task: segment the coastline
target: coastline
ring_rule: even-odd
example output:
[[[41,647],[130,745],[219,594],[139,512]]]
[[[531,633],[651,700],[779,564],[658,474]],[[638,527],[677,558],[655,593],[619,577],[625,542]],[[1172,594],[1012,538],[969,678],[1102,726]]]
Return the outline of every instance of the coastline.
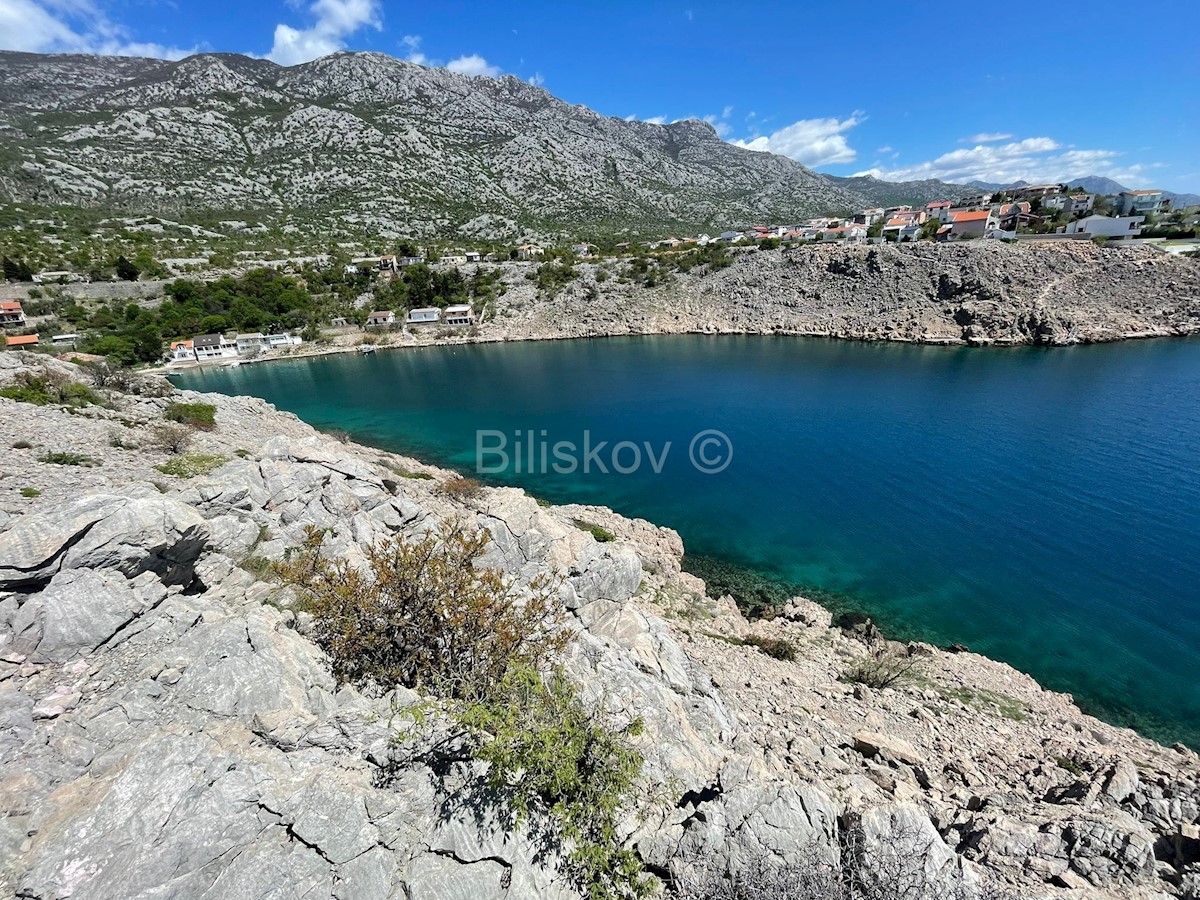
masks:
[[[386,348],[644,335],[698,334],[783,335],[853,341],[977,347],[1038,346],[1055,347],[1200,334],[1200,262],[1141,248],[1102,249],[1090,245],[1009,246],[992,241],[965,244],[833,245],[798,249],[738,252],[731,266],[713,271],[677,272],[649,288],[624,275],[625,260],[577,262],[575,277],[556,293],[538,292],[527,264],[501,264],[500,293],[488,301],[481,323],[456,334],[439,325],[338,335],[336,346],[242,361],[252,363],[352,352],[367,338]],[[179,367],[165,366],[152,371],[175,371]]]
[[[882,589],[858,599],[853,593],[839,592],[828,593],[832,581],[813,580],[805,576],[793,582],[782,574],[784,564],[775,559],[775,575],[751,565],[740,563],[733,557],[717,555],[722,563],[750,572],[775,586],[793,586],[793,591],[776,597],[781,605],[794,594],[801,594],[825,602],[831,595],[836,601],[826,606],[834,613],[870,612],[887,636],[911,640],[934,642],[944,647],[965,643],[971,646],[986,646],[991,634],[980,635],[978,630],[962,629],[937,631],[919,627],[920,619],[903,616],[907,609],[892,605]],[[995,658],[1026,672],[1040,672],[1050,679],[1045,683],[1054,685],[1054,690],[1080,690],[1084,695],[1096,698],[1096,703],[1089,708],[1105,714],[1110,721],[1125,725],[1141,723],[1159,729],[1147,733],[1159,740],[1169,736],[1170,741],[1184,736],[1194,745],[1193,733],[1186,730],[1164,728],[1164,722],[1155,720],[1153,704],[1147,704],[1145,696],[1140,701],[1107,690],[1094,679],[1063,677],[1065,672],[1069,677],[1070,672],[1064,668],[1043,666],[1039,668],[1040,661],[1050,656],[1035,656],[1031,650],[999,645],[992,647]],[[379,443],[373,444],[377,449],[392,452],[402,452],[432,466],[455,467],[455,460],[461,461],[461,456],[421,454],[418,446],[425,444],[407,444],[397,438],[398,444],[385,436],[390,432],[378,431],[376,439]],[[621,514],[647,517],[654,521],[670,523],[693,536],[704,536],[703,529],[698,532],[689,526],[685,528],[686,516],[679,517],[674,509],[660,510],[657,517],[644,504],[636,505],[626,502],[617,504]],[[605,494],[577,490],[573,492],[555,491],[550,494],[555,503],[579,503],[582,497],[601,497]],[[332,434],[344,427],[338,419],[337,409],[331,409],[327,416],[322,409],[309,421],[320,421]],[[520,485],[536,491],[539,487],[533,482],[510,478],[506,480],[485,479],[495,486]],[[368,364],[348,366],[355,376],[348,376],[354,383],[359,373],[363,376],[374,371],[372,365]],[[211,384],[193,382],[183,385],[187,388],[203,391],[213,390]],[[222,390],[245,391],[245,386],[238,388],[236,380],[231,384],[225,379],[221,379]],[[898,625],[887,617],[889,610],[903,617],[904,624]],[[303,414],[305,406],[294,406],[281,396],[280,403]],[[568,359],[572,350],[564,348],[553,353]],[[683,568],[701,576],[684,558]],[[915,596],[913,610],[919,610],[919,591]],[[853,563],[848,571],[867,571],[852,567],[863,563]],[[336,371],[347,371],[341,365]],[[368,438],[364,444],[373,445]],[[264,396],[275,396],[266,391]],[[730,590],[734,594],[741,596],[735,590]]]

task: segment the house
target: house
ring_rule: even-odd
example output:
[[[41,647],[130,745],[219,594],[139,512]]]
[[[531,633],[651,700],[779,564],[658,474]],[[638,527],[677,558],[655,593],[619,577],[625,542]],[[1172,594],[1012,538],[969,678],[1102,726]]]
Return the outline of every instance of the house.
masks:
[[[826,229],[822,234],[822,241],[845,241],[851,243],[863,243],[867,237],[868,226],[860,223],[846,223],[846,224]]]
[[[395,324],[396,320],[394,311],[372,311],[369,315],[366,323],[367,327],[376,327],[389,326]]]
[[[870,226],[884,217],[884,210],[881,208],[869,208],[858,212],[854,217],[855,222],[863,225]]]
[[[13,301],[0,302],[0,327],[5,328],[20,328],[25,326],[26,320],[21,303]]]
[[[267,335],[265,339],[268,349],[276,349],[288,346],[300,345],[304,342],[299,336],[293,336],[287,333],[273,334]]]
[[[1138,237],[1141,232],[1141,225],[1145,220],[1145,216],[1112,217],[1093,215],[1069,223],[1065,233],[1070,234],[1086,233],[1094,237],[1121,238],[1129,238]]]
[[[1164,198],[1161,190],[1130,190],[1119,193],[1114,204],[1114,213],[1118,216],[1143,215],[1156,214],[1168,211],[1170,207],[1170,201]]]
[[[468,261],[466,253],[462,251],[456,250],[441,256],[439,262],[449,265],[465,265]]]
[[[406,322],[410,325],[435,324],[441,320],[442,311],[438,308],[434,307],[428,307],[426,308],[418,308],[410,310],[407,316]]]
[[[199,335],[193,339],[193,347],[196,359],[200,360],[238,357],[237,341],[220,334]]]
[[[1037,198],[1043,198],[1050,195],[1060,193],[1066,189],[1064,185],[1056,183],[1049,183],[1045,184],[1031,184],[1009,189],[1004,192],[1015,199],[1024,199],[1029,200]]]
[[[8,349],[15,349],[35,346],[39,344],[39,337],[36,333],[31,335],[17,335],[7,336],[6,341],[6,345]]]
[[[346,264],[343,269],[343,274],[351,276],[357,276],[359,273],[359,267],[354,264]]]
[[[469,264],[474,263],[480,263],[482,260],[482,254],[478,251],[468,250],[463,253],[464,261]]]
[[[239,334],[236,338],[236,343],[238,355],[243,356],[249,356],[256,355],[270,348],[266,338],[263,334],[255,332],[256,333]]]
[[[425,261],[423,256],[413,256],[409,257],[400,257],[398,260],[398,265],[402,268],[422,263]]]
[[[393,273],[397,272],[399,267],[396,255],[391,254],[389,255],[381,256],[378,261],[378,268],[380,272]]]
[[[952,202],[947,200],[932,202],[926,205],[925,211],[929,219],[935,219],[941,223],[945,223],[949,221],[950,213],[953,206]]]
[[[168,356],[171,361],[194,361],[197,359],[193,340],[179,340],[171,342]]]
[[[517,260],[530,261],[542,258],[545,252],[543,248],[535,244],[528,243],[520,245],[516,249]]]
[[[970,209],[988,206],[991,202],[993,194],[989,192],[962,197],[955,204],[955,208],[960,209]]]
[[[950,222],[950,239],[957,240],[976,238],[982,238],[990,228],[994,228],[996,223],[990,210],[957,210],[951,213]]]
[[[65,334],[53,335],[51,339],[52,343],[57,346],[62,346],[69,345],[74,348],[80,336],[76,333]]]
[[[583,257],[588,257],[592,256],[596,248],[592,245],[587,243],[580,243],[572,247],[572,251],[576,256]]]
[[[445,323],[448,325],[470,325],[474,324],[474,316],[472,307],[467,304],[460,304],[448,306],[445,311]]]

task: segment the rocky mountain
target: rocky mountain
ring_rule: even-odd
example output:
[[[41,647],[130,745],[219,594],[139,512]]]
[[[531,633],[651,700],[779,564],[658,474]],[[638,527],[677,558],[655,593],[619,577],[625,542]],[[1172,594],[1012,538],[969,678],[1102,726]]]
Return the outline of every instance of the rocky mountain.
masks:
[[[1067,185],[1072,188],[1081,188],[1089,193],[1110,196],[1130,189],[1113,179],[1101,176],[1086,176],[1066,181]],[[1176,193],[1163,190],[1163,196],[1172,201],[1174,207],[1183,207],[1200,205],[1200,195],[1188,193]],[[1007,184],[972,181],[968,186],[989,190],[1004,190],[1028,186],[1028,181],[1019,181]]]
[[[954,200],[972,192],[969,186],[948,183],[935,179],[905,182],[889,182],[880,180],[870,175],[845,177],[825,175],[826,179],[862,198],[866,207],[886,207],[906,204],[916,206],[939,200]]]
[[[0,53],[0,198],[51,205],[78,205],[181,216],[200,210],[257,211],[294,220],[319,218],[400,233],[514,237],[529,229],[574,234],[708,229],[761,221],[784,221],[861,205],[861,195],[782,156],[745,150],[722,141],[710,125],[695,120],[659,125],[605,117],[508,75],[495,80],[419,66],[377,53],[341,53],[289,68],[232,54],[202,54],[176,62],[128,58]]]
[[[789,891],[737,895],[932,900],[1196,900],[1200,895],[1200,758],[1185,747],[1166,748],[1082,714],[1068,696],[1044,691],[1029,677],[976,654],[889,642],[872,627],[834,628],[828,610],[796,597],[771,621],[750,622],[679,567],[684,548],[677,533],[597,507],[548,507],[516,488],[486,488],[467,498],[445,488],[451,473],[324,435],[257,399],[154,390],[118,391],[108,386],[101,406],[66,408],[0,399],[0,438],[6,448],[0,490],[0,895],[26,899],[332,897],[360,900],[573,900],[582,896],[541,809],[514,820],[483,762],[452,753],[413,753],[432,717],[405,714],[421,701],[414,690],[337,680],[303,599],[271,577],[269,567],[318,528],[328,554],[361,566],[364,548],[383,538],[417,541],[450,519],[487,533],[486,563],[523,588],[552,575],[569,641],[561,664],[589,701],[621,720],[641,716],[644,798],[619,819],[617,836],[666,887],[662,900],[713,900],[734,894],[693,887],[699,866],[752,878],[758,865],[777,868]],[[195,434],[191,447],[214,464],[189,476],[155,437],[170,401],[213,403],[215,427]],[[0,386],[28,376],[80,382],[87,372],[44,355],[0,353]],[[884,660],[912,675],[872,686],[845,674]],[[847,868],[873,880],[847,891],[828,877]],[[50,454],[93,459],[94,466],[59,465]],[[583,519],[611,533],[603,543],[576,524]]]

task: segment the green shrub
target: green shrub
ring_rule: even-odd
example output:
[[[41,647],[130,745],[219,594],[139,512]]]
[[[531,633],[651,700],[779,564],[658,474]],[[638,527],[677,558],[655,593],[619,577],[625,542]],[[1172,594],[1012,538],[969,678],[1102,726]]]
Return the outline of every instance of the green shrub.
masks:
[[[541,669],[550,653],[565,646],[565,633],[558,630],[552,585],[541,579],[531,584],[529,594],[518,605],[514,583],[497,569],[476,566],[490,541],[485,531],[471,532],[455,521],[414,543],[392,538],[366,549],[366,572],[341,560],[331,561],[319,556],[323,532],[310,528],[305,543],[278,566],[279,575],[308,598],[314,619],[314,638],[330,656],[334,673],[341,680],[356,683],[373,681],[387,688],[399,684],[459,699],[475,699],[487,695],[515,665]]]
[[[1082,765],[1069,757],[1057,756],[1054,763],[1060,768],[1076,776],[1082,775],[1085,771]]]
[[[154,468],[165,474],[183,478],[189,478],[208,475],[229,461],[229,457],[214,454],[192,453],[178,456]]]
[[[82,407],[100,402],[100,397],[88,386],[71,380],[66,376],[56,372],[47,371],[41,375],[23,371],[12,384],[0,389],[0,396],[17,401],[37,405],[59,405],[67,407]]]
[[[545,677],[525,665],[510,668],[488,697],[452,707],[452,716],[469,737],[474,757],[488,763],[488,785],[510,797],[518,824],[532,812],[549,818],[557,830],[557,843],[566,850],[566,869],[583,895],[593,900],[620,900],[651,897],[657,884],[645,874],[637,853],[622,846],[618,829],[624,812],[638,794],[644,759],[629,740],[643,732],[640,717],[622,728],[611,728],[596,710],[588,708],[560,669]]]
[[[20,490],[21,496],[27,498],[35,498],[41,495],[42,492],[38,489],[30,487],[25,487]]]
[[[99,464],[97,460],[82,454],[70,452],[49,452],[38,459],[43,462],[50,464],[91,467]]]
[[[601,543],[606,543],[616,541],[616,536],[611,532],[599,525],[584,520],[574,519],[573,523],[576,527],[583,531],[591,533],[595,540]]]
[[[415,480],[433,480],[434,476],[425,472],[419,472],[413,471],[399,464],[391,463],[387,463],[387,467],[395,474],[403,478]]]
[[[794,661],[797,657],[796,647],[791,642],[781,639],[775,639],[751,635],[743,639],[744,644],[758,648],[763,653],[778,660],[787,661]]]
[[[207,403],[192,403],[172,402],[165,408],[164,417],[169,421],[178,422],[198,429],[209,430],[215,427],[215,405]]]

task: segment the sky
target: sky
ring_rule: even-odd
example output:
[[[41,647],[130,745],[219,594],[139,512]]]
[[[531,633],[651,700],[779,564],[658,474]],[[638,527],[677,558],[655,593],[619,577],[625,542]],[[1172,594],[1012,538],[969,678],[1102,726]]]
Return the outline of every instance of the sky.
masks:
[[[936,178],[953,182],[1058,181],[1092,174],[1110,177],[1125,185],[1200,193],[1200,4],[1183,0],[1089,0],[1085,5],[1054,0],[938,3],[927,0],[798,0],[564,3],[532,0],[522,3],[365,0],[0,0],[0,49],[152,56],[173,59],[204,51],[240,52],[291,66],[338,50],[371,50],[481,78],[510,74],[603,114],[655,122],[704,118],[729,142],[783,154],[820,171],[838,175],[870,174],[889,180]]]

